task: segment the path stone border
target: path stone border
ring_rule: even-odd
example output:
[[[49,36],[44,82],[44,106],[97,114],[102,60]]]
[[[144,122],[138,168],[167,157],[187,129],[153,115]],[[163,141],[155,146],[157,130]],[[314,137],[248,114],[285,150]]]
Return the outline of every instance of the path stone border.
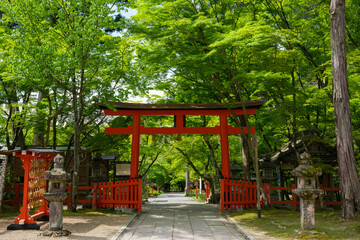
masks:
[[[239,224],[236,220],[231,217],[227,215],[225,215],[225,216],[229,222],[230,222],[236,226],[240,232],[242,232],[245,238],[249,240],[256,240],[246,229]]]
[[[140,213],[137,213],[130,217],[131,218],[127,220],[127,221],[119,230],[110,240],[117,240],[121,238],[119,237],[121,237],[128,226],[139,214]]]

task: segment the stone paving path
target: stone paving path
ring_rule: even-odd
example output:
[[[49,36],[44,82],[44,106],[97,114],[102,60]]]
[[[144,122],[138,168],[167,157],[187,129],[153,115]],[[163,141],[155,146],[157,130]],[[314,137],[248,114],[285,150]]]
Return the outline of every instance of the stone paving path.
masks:
[[[167,193],[153,199],[149,199],[149,203],[143,205],[143,212],[136,217],[122,234],[119,239],[124,240],[170,240],[168,239],[191,240],[220,240],[245,239],[241,232],[238,231],[233,224],[229,223],[220,213],[219,205],[211,204],[205,204],[199,203],[187,197],[180,193]]]

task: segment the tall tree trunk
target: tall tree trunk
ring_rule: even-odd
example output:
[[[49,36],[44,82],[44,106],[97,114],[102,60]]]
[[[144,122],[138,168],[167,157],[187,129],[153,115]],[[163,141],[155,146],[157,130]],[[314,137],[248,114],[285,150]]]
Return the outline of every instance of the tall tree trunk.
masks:
[[[32,145],[37,145],[43,147],[44,145],[44,133],[42,132],[35,132],[33,136],[33,137]],[[37,101],[38,104],[40,104],[40,103],[45,96],[44,95],[41,91],[39,91]],[[36,113],[38,116],[39,112],[38,109]],[[38,123],[36,124],[40,124],[42,123]]]
[[[57,127],[56,129],[57,125],[57,117],[56,115],[53,119],[53,127],[52,125],[53,132],[53,136],[52,149],[56,150],[57,144]]]
[[[80,120],[78,108],[78,102],[77,93],[75,85],[75,81],[74,83],[73,90],[73,103],[74,125],[74,144],[73,171],[72,188],[73,186],[72,192],[71,207],[71,211],[76,212],[77,201],[78,189],[78,175],[80,160],[80,129],[79,124],[80,126]]]
[[[208,135],[204,135],[204,141],[206,144],[209,150],[210,156],[210,158],[212,162],[213,166],[215,170],[217,182],[218,180],[219,182],[222,177],[223,179],[222,172],[220,170],[219,166],[217,164],[215,156],[214,150],[209,140],[209,139]]]
[[[260,177],[259,169],[258,156],[257,135],[255,132],[252,137],[252,145],[254,153],[253,164],[254,162],[254,167],[256,174],[256,183],[257,187],[256,190],[257,202],[258,218],[261,218],[261,212],[260,193],[260,187],[262,183]]]
[[[6,170],[8,158],[7,154],[5,157],[5,158],[0,160],[0,214],[2,210],[2,204],[4,188],[5,188],[6,176]]]
[[[240,135],[240,142],[242,146],[241,153],[242,153],[243,171],[243,179],[246,180],[250,181],[250,162],[249,151],[249,147],[247,139],[245,139],[243,135]]]
[[[190,179],[189,170],[187,170],[186,173],[186,187],[185,185],[186,191],[190,190]]]
[[[337,140],[337,151],[339,167],[340,183],[340,189],[342,201],[342,213],[341,215],[343,219],[350,219],[355,217],[355,210],[359,211],[360,207],[360,186],[354,152],[351,121],[347,75],[346,44],[345,19],[345,0],[331,0],[330,6],[331,26],[331,39],[332,55],[333,77],[333,98],[335,118],[335,125]]]

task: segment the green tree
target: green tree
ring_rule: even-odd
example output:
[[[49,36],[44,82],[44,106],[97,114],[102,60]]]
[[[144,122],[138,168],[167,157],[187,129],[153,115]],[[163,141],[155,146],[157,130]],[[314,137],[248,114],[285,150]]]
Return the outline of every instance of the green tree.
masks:
[[[23,60],[20,64],[27,71],[31,70],[31,78],[26,81],[34,81],[30,84],[40,84],[41,89],[60,89],[67,98],[71,99],[72,108],[68,116],[73,123],[73,140],[74,150],[72,210],[76,210],[76,202],[79,162],[79,155],[81,140],[81,133],[87,124],[92,122],[101,114],[91,98],[96,97],[102,99],[123,99],[129,92],[133,83],[130,78],[125,84],[126,70],[130,60],[126,56],[130,44],[119,37],[114,37],[105,32],[104,28],[116,28],[120,24],[113,21],[111,15],[114,11],[115,2],[103,0],[85,1],[48,1],[38,2],[30,0],[21,1],[2,2],[1,6],[8,21],[19,24],[12,37],[19,55]]]

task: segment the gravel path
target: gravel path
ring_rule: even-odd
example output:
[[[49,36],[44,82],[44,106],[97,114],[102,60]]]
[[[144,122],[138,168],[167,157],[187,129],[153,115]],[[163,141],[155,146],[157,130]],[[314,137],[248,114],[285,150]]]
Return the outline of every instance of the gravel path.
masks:
[[[119,230],[123,225],[132,215],[117,215],[95,216],[84,215],[82,216],[64,216],[63,221],[63,229],[68,230],[73,234],[66,237],[61,237],[53,238],[49,237],[39,236],[39,234],[43,232],[49,228],[48,222],[39,222],[40,230],[22,230],[12,231],[6,230],[7,226],[14,222],[14,217],[8,218],[0,218],[0,240],[24,240],[37,239],[41,240],[52,239],[52,240],[75,239],[98,240],[103,239],[111,239]]]

